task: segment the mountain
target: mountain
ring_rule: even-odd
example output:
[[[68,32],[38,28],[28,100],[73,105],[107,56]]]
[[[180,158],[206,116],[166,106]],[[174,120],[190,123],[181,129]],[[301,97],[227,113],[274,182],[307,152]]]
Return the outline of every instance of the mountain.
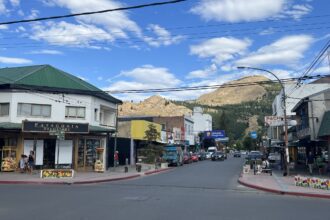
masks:
[[[192,111],[188,108],[181,105],[174,104],[173,102],[169,101],[164,98],[160,96],[152,96],[139,103],[128,102],[124,102],[119,108],[119,115],[122,116],[174,116],[191,115]]]
[[[249,101],[254,101],[262,98],[267,92],[264,86],[260,85],[248,85],[250,86],[227,87],[220,88],[210,93],[205,94],[199,97],[196,101],[196,103],[204,105],[213,106],[219,106],[231,104],[238,104]],[[256,76],[252,76],[241,78],[242,79],[232,81],[227,83],[227,85],[246,83],[250,83],[264,81],[268,81],[269,79],[263,76],[257,75]]]

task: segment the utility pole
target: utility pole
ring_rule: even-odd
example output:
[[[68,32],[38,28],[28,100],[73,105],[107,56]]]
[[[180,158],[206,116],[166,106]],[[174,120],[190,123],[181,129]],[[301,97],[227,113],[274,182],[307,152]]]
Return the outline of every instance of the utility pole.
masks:
[[[287,120],[286,101],[286,96],[284,84],[282,82],[274,73],[268,70],[260,68],[251,67],[239,66],[238,69],[248,69],[261,71],[266,72],[270,74],[275,77],[280,84],[283,92],[282,95],[282,101],[283,101],[282,105],[284,117],[284,131],[285,135],[284,136],[285,148],[283,166],[284,164],[283,172],[283,176],[287,176],[289,173],[289,167],[288,165],[290,161],[289,160],[288,140],[288,124]]]

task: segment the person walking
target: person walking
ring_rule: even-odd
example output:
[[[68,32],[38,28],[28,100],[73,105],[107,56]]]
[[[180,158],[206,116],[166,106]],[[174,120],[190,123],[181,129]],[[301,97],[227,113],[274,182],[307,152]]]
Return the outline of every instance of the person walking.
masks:
[[[35,160],[34,151],[30,151],[30,153],[28,159],[28,164],[29,172],[32,173],[34,168]]]
[[[306,159],[306,163],[308,166],[310,175],[314,174],[313,173],[314,159],[314,155],[313,157],[312,152],[309,152],[307,157]]]

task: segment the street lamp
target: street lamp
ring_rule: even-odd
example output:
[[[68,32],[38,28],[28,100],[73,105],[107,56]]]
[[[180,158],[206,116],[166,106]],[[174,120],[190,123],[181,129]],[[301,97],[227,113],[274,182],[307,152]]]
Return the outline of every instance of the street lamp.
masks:
[[[283,176],[284,176],[288,175],[289,171],[289,165],[288,167],[289,160],[288,141],[288,126],[286,108],[286,97],[285,88],[281,80],[272,72],[268,70],[260,68],[250,67],[243,66],[239,66],[238,69],[248,69],[261,71],[266,72],[270,74],[275,77],[280,84],[283,91],[283,106],[282,104],[284,115],[285,139],[285,152],[284,159],[285,157],[284,163],[284,167]]]

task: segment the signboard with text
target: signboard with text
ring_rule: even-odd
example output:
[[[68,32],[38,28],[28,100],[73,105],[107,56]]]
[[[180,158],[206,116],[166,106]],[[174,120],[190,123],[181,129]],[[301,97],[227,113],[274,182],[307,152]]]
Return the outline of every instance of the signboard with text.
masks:
[[[207,138],[221,139],[226,137],[225,132],[224,130],[214,130],[212,131],[205,131],[204,134],[204,138],[208,139]]]
[[[27,121],[23,121],[22,124],[22,131],[25,132],[34,132],[53,133],[57,133],[61,132],[66,133],[89,133],[89,124],[87,123],[69,123],[51,122],[47,122]]]

